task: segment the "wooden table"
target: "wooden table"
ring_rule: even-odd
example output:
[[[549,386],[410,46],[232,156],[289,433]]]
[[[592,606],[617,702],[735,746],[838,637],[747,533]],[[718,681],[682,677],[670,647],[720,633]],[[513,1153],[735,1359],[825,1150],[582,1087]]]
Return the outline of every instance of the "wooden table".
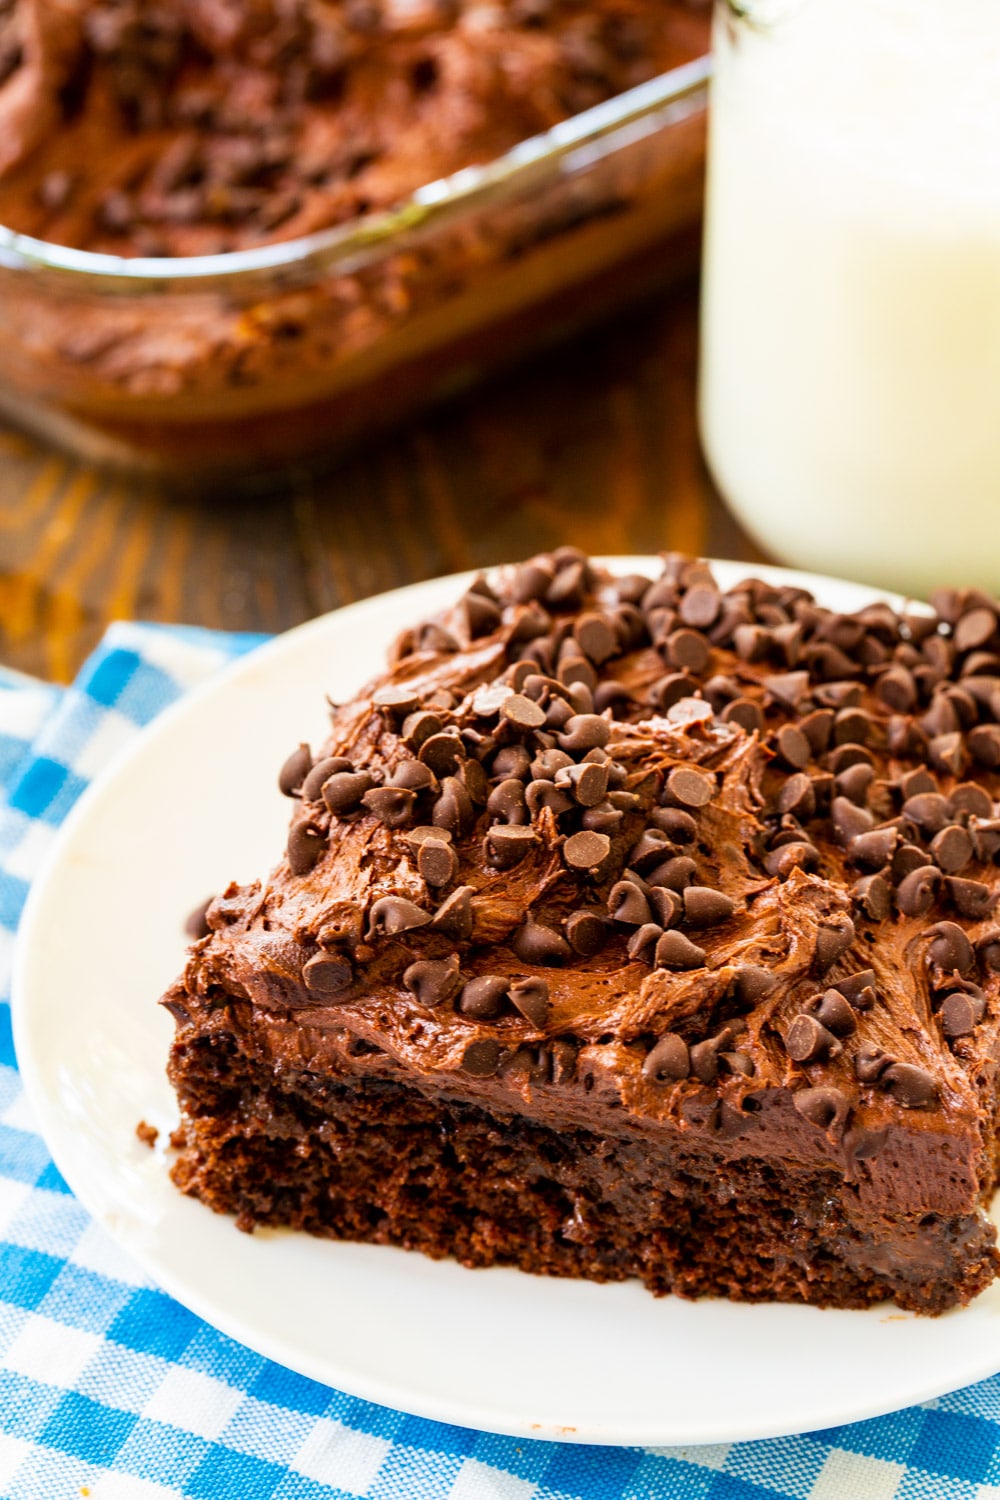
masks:
[[[350,455],[324,477],[291,479],[286,492],[251,498],[222,494],[196,499],[107,475],[0,426],[0,661],[34,674],[66,682],[113,618],[180,621],[218,628],[275,632],[365,595],[446,572],[514,559],[570,540],[593,552],[652,552],[670,548],[753,560],[761,557],[722,505],[700,458],[693,403],[697,340],[697,287],[689,281],[468,393]]]

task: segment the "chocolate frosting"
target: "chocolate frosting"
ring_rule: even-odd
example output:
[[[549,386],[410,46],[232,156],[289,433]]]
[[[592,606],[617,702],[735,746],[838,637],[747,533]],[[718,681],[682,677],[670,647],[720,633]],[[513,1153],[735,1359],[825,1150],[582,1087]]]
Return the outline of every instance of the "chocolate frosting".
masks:
[[[935,596],[936,613],[900,616],[880,604],[851,617],[821,609],[805,591],[750,580],[722,594],[704,565],[671,554],[659,579],[614,579],[569,547],[479,581],[452,610],[403,634],[386,674],[334,712],[327,744],[293,753],[280,779],[296,803],[286,856],[266,881],[231,887],[207,910],[208,929],[165,1002],[183,1027],[235,1032],[243,1048],[270,1068],[322,1077],[399,1079],[434,1098],[479,1103],[500,1119],[520,1115],[558,1129],[585,1128],[610,1138],[674,1138],[734,1157],[835,1166],[851,1184],[856,1213],[868,1229],[864,1269],[935,1261],[930,1230],[880,1244],[877,1226],[886,1215],[965,1215],[978,1225],[995,1177],[1000,944],[996,765],[1000,765],[1000,607],[972,593]]]

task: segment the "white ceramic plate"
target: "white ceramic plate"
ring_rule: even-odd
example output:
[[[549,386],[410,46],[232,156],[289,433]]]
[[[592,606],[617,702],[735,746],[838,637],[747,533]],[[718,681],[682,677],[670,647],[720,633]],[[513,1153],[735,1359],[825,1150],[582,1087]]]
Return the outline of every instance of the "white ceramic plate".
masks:
[[[379,670],[396,631],[458,597],[464,580],[450,577],[371,599],[305,625],[274,641],[168,712],[88,791],[68,821],[25,911],[15,978],[15,1040],[25,1083],[56,1163],[87,1208],[169,1293],[224,1332],[289,1367],[365,1398],[447,1422],[516,1435],[616,1444],[687,1445],[787,1434],[872,1416],[981,1378],[1000,1369],[1000,1282],[963,1310],[924,1320],[887,1306],[859,1312],[652,1297],[636,1283],[605,1286],[535,1277],[505,1269],[473,1271],[388,1248],[331,1243],[288,1232],[259,1231],[251,1237],[171,1187],[164,1154],[139,1145],[133,1132],[141,1117],[159,1127],[163,1143],[177,1117],[163,1071],[174,1025],[154,1001],[182,966],[182,914],[230,879],[264,874],[282,848],[289,806],[275,788],[276,769],[295,742],[325,735],[324,693],[346,696]],[[761,568],[756,573],[809,586],[830,606],[857,609],[875,596],[859,586]],[[718,564],[717,575],[727,587],[752,570],[741,564]],[[650,558],[613,559],[622,572],[657,568]]]

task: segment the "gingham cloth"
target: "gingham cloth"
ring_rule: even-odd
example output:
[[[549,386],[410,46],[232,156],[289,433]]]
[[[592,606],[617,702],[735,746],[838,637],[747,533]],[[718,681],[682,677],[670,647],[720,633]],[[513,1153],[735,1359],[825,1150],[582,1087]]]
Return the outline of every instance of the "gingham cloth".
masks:
[[[684,1450],[605,1449],[504,1438],[434,1423],[376,1406],[290,1373],[222,1336],[158,1290],[70,1196],[38,1136],[18,1079],[6,1002],[0,1002],[0,1494],[10,1500],[172,1500],[179,1495],[214,1500],[774,1500],[1000,1500],[1000,1377],[890,1417],[788,1439]],[[109,757],[174,699],[260,639],[118,623],[68,691],[0,671],[0,982],[6,995],[12,943],[30,881],[62,818]]]

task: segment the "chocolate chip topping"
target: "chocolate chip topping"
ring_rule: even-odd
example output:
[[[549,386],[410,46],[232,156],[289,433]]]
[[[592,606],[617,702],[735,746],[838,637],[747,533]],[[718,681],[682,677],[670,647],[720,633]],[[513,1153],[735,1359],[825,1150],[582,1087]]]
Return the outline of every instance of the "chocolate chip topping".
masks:
[[[681,932],[672,930],[661,933],[656,943],[654,960],[656,967],[673,970],[688,970],[703,967],[706,962],[706,953]]]
[[[418,868],[422,877],[429,886],[440,888],[450,883],[458,873],[459,861],[456,852],[451,843],[440,838],[427,838],[420,843],[417,858]]]
[[[312,768],[312,758],[309,745],[303,743],[286,759],[279,774],[278,784],[281,791],[285,796],[292,797],[301,794],[302,784]]]
[[[322,799],[331,813],[341,816],[354,812],[360,807],[364,795],[375,787],[374,777],[368,771],[354,772],[339,770],[329,773],[315,789],[315,795],[322,793]],[[320,764],[310,775],[310,781],[325,769],[329,762]],[[308,782],[303,789],[304,798],[309,799],[310,787]]]
[[[879,1077],[880,1086],[898,1103],[906,1108],[926,1108],[937,1102],[938,1086],[934,1078],[927,1070],[912,1064],[894,1062]]]
[[[669,1032],[659,1040],[647,1055],[642,1066],[642,1076],[652,1083],[676,1082],[688,1078],[690,1070],[690,1056],[687,1043],[678,1035]]]
[[[410,965],[403,973],[403,984],[422,1004],[432,1008],[450,1001],[458,991],[461,985],[459,958],[456,953],[443,960],[419,960]]]
[[[291,873],[296,876],[303,876],[313,869],[326,849],[326,838],[322,829],[314,824],[307,818],[301,818],[292,824],[289,831],[286,851]]]
[[[702,808],[710,802],[716,790],[714,781],[702,772],[682,767],[677,767],[669,773],[666,783],[666,795],[674,803],[686,808]]]
[[[423,910],[413,902],[398,896],[387,896],[375,901],[370,910],[368,930],[369,937],[386,936],[394,936],[428,924],[431,920],[431,914]]]
[[[503,1011],[508,992],[508,981],[501,976],[485,975],[470,980],[462,987],[458,1002],[458,1008],[461,1013],[477,1020],[492,1020],[497,1018]]]
[[[354,976],[352,964],[346,955],[333,953],[318,953],[308,960],[303,967],[302,974],[304,984],[311,995],[322,997],[332,997],[340,994],[351,986]]]
[[[473,1077],[487,1078],[495,1075],[501,1056],[501,1047],[493,1038],[483,1038],[470,1042],[463,1055],[462,1070]]]
[[[836,1056],[841,1049],[836,1037],[814,1016],[801,1013],[793,1019],[784,1039],[786,1051],[793,1061],[804,1063],[814,1062]]]
[[[536,1028],[543,1029],[547,1024],[550,1012],[549,991],[547,983],[539,978],[532,977],[516,981],[509,988],[509,999],[516,1010]]]
[[[685,887],[683,893],[684,920],[693,927],[708,927],[727,920],[735,911],[735,901],[723,892],[704,887],[692,885]]]
[[[563,856],[567,865],[573,869],[586,872],[597,870],[609,856],[611,849],[611,840],[606,834],[589,831],[582,831],[568,838],[563,848]]]

